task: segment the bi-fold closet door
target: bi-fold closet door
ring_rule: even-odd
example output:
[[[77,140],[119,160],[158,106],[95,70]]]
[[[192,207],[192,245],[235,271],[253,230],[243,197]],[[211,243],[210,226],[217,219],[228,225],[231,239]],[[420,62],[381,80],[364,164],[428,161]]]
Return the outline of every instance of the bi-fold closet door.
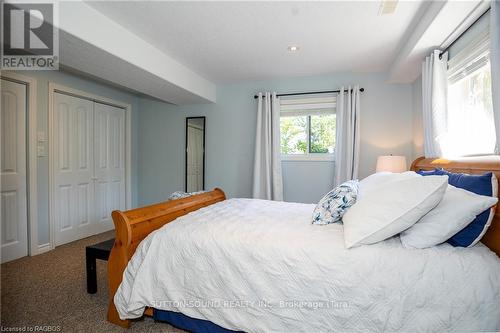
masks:
[[[52,202],[56,246],[112,229],[111,212],[116,209],[125,210],[125,109],[100,103],[87,99],[56,92],[53,101],[53,161],[52,165],[54,178]]]

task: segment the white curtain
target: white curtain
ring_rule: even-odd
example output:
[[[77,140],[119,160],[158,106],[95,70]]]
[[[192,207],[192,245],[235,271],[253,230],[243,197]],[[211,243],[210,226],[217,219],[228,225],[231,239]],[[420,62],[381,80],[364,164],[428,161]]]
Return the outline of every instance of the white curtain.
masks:
[[[423,122],[424,132],[424,151],[425,157],[443,157],[443,146],[446,145],[447,135],[447,91],[448,87],[447,76],[447,70],[448,52],[444,53],[440,59],[440,50],[434,50],[424,61],[422,67]]]
[[[496,0],[491,1],[490,34],[490,58],[491,72],[492,92],[493,112],[495,121],[497,148],[497,154],[500,153],[499,149],[500,147],[500,1]]]
[[[359,85],[353,87],[349,86],[346,91],[342,86],[337,97],[336,122],[336,137],[335,160],[335,184],[338,185],[347,180],[355,179],[358,177],[359,157],[360,133],[360,96]]]
[[[265,95],[259,92],[258,101],[255,154],[254,165],[253,188],[253,197],[259,199],[276,200],[280,201],[283,200],[283,191],[281,165],[280,150],[280,102],[275,93],[266,92]]]

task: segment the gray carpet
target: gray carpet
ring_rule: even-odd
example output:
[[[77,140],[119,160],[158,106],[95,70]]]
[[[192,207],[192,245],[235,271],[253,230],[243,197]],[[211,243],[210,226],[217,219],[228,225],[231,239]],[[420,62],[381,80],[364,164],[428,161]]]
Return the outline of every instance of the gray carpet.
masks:
[[[125,330],[106,321],[107,301],[107,262],[97,259],[98,292],[92,295],[86,293],[85,252],[85,246],[109,239],[114,237],[114,232],[108,232],[58,247],[54,250],[44,254],[32,257],[27,257],[1,265],[1,314],[0,321],[3,332],[8,327],[16,327],[36,330],[35,325],[42,326],[53,326],[61,332],[184,332],[164,323],[155,323],[150,317],[133,322],[129,330]]]

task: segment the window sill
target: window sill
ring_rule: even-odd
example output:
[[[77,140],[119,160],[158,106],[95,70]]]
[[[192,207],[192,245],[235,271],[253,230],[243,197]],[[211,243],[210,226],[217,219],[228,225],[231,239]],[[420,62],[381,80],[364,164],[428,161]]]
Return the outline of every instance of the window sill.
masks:
[[[281,155],[281,161],[308,161],[310,162],[317,161],[334,162],[335,158],[333,154],[307,154],[305,155]]]

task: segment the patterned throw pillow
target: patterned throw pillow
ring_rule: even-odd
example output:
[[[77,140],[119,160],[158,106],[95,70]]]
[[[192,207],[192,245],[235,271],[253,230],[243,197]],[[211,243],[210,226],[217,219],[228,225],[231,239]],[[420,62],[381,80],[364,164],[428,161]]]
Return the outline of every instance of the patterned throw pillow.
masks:
[[[313,224],[323,225],[340,222],[345,212],[356,202],[359,190],[359,184],[358,180],[351,180],[341,184],[325,195],[317,204],[313,212]]]

